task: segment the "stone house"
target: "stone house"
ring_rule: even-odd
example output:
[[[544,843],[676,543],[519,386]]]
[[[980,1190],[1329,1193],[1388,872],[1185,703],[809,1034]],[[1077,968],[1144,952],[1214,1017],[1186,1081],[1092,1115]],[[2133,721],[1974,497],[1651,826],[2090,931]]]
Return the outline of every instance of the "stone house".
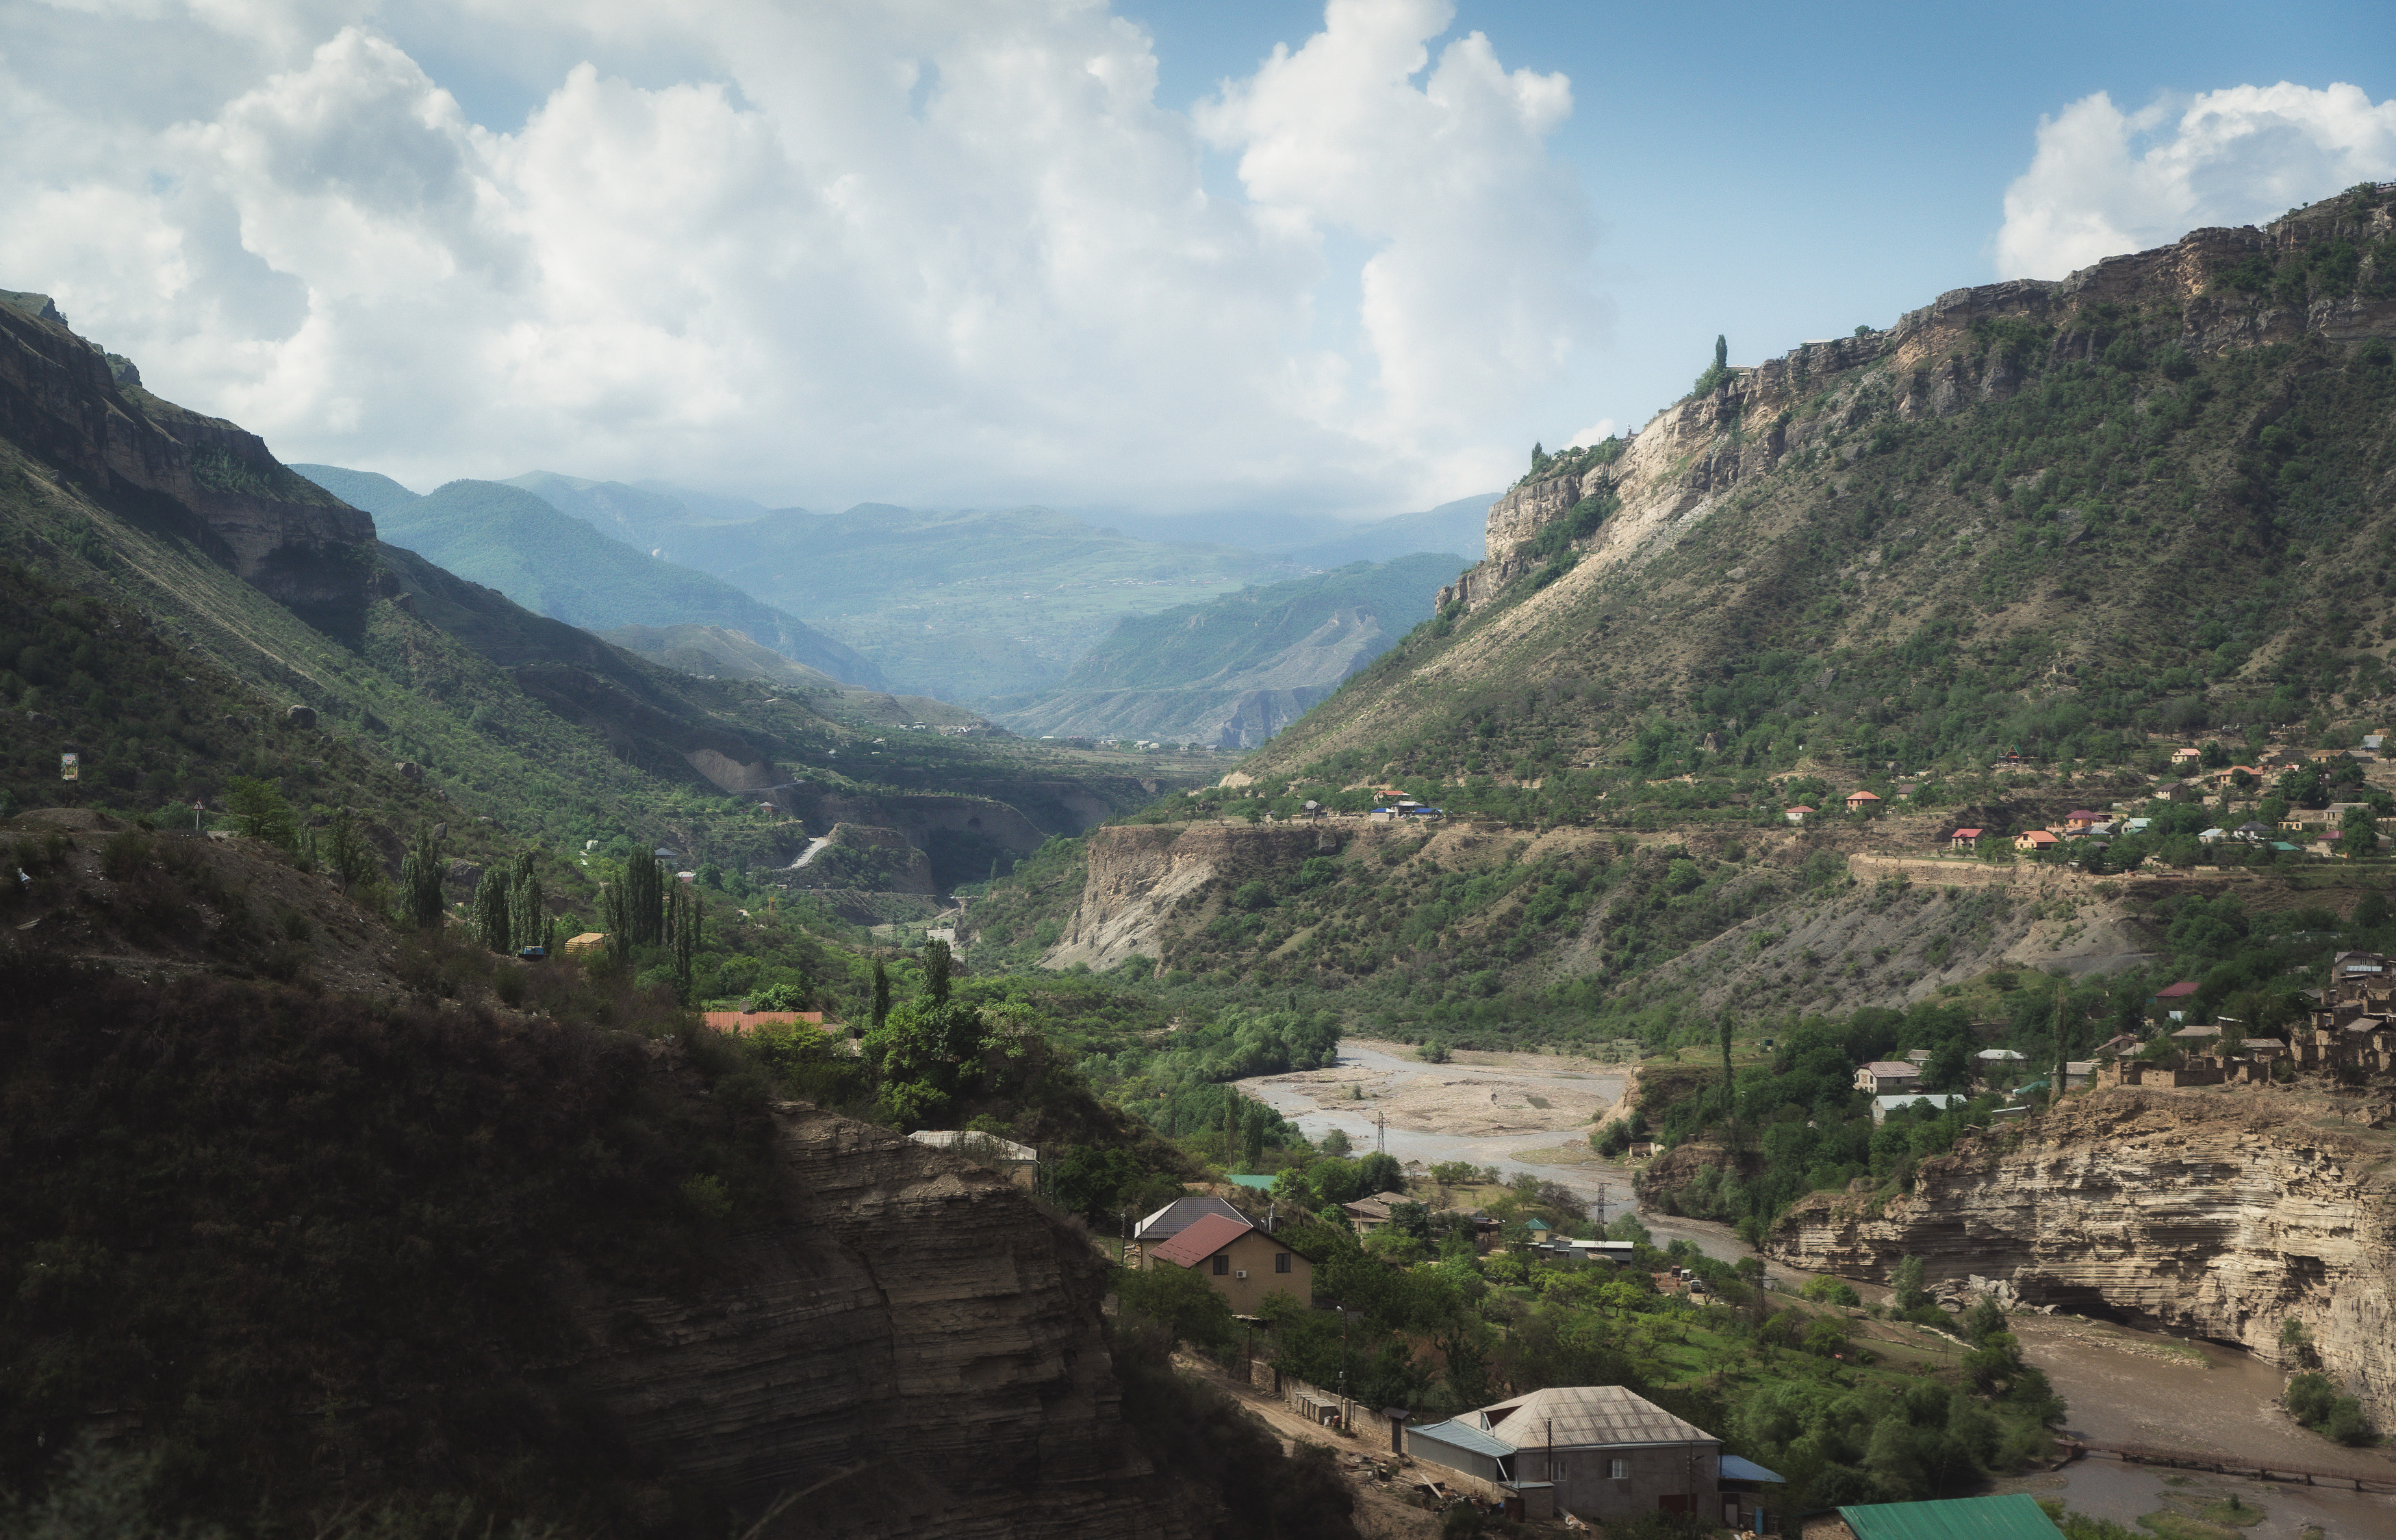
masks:
[[[1416,1201],[1406,1192],[1386,1190],[1341,1205],[1342,1211],[1360,1233],[1367,1234],[1387,1225],[1390,1221],[1391,1209],[1396,1205]]]
[[[1883,800],[1878,795],[1866,790],[1859,790],[1845,798],[1845,806],[1850,813],[1869,811],[1879,805]]]
[[[1918,1083],[1922,1072],[1920,1065],[1896,1061],[1872,1061],[1857,1068],[1854,1082],[1857,1090],[1878,1095],[1910,1092]]]
[[[1756,1488],[1781,1480],[1763,1467],[1724,1458],[1720,1440],[1618,1386],[1548,1387],[1461,1414],[1444,1423],[1404,1429],[1405,1453],[1420,1463],[1445,1467],[1508,1489],[1523,1497],[1525,1517],[1539,1519],[1566,1513],[1604,1524],[1658,1512],[1689,1515],[1710,1527],[1718,1522],[1747,1528],[1761,1515]]]
[[[1271,1294],[1289,1294],[1300,1306],[1312,1307],[1312,1260],[1291,1249],[1287,1243],[1246,1222],[1209,1214],[1190,1224],[1171,1238],[1146,1250],[1144,1268],[1176,1266],[1193,1270],[1224,1297],[1234,1314],[1255,1314]]]
[[[1975,852],[1980,839],[1986,831],[1981,828],[1958,828],[1950,836],[1950,849],[1959,852]]]

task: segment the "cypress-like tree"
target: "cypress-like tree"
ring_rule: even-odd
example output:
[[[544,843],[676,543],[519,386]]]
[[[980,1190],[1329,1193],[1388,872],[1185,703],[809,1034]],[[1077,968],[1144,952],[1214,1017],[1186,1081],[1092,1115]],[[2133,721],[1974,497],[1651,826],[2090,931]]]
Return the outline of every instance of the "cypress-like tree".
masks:
[[[1727,356],[1726,337],[1719,333],[1714,347],[1712,368],[1718,372],[1727,369]]]
[[[547,948],[549,924],[543,885],[534,873],[532,855],[527,852],[520,857],[510,891],[510,949],[518,951],[532,947]]]
[[[927,995],[933,1005],[942,1005],[948,1002],[951,991],[952,956],[951,949],[946,942],[935,939],[926,942],[924,962]]]
[[[402,921],[421,929],[439,925],[444,909],[442,884],[446,864],[439,843],[429,830],[421,831],[402,861],[399,899]]]
[[[620,879],[603,886],[601,896],[602,923],[607,934],[607,951],[612,962],[620,964],[630,962],[632,940],[631,933],[632,920],[626,895],[629,881]]]
[[[892,994],[890,983],[885,964],[877,960],[873,966],[871,1013],[872,1025],[878,1028],[884,1024],[892,1010]]]
[[[472,917],[483,942],[493,951],[504,953],[511,950],[512,927],[511,891],[513,885],[510,872],[504,866],[495,866],[486,870],[480,878],[471,903]]]

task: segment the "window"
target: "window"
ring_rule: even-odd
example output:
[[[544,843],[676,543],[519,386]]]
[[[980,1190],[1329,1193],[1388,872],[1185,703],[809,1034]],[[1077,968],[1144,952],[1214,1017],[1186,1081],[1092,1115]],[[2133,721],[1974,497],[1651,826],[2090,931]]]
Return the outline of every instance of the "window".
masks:
[[[1291,1253],[1280,1252],[1275,1255],[1274,1271],[1280,1274],[1289,1274],[1292,1270]]]
[[[1218,1254],[1212,1258],[1212,1271],[1215,1276],[1227,1276],[1231,1270],[1229,1255]]]
[[[1628,1480],[1630,1476],[1630,1462],[1625,1458],[1614,1458],[1609,1460],[1609,1478],[1617,1480]]]

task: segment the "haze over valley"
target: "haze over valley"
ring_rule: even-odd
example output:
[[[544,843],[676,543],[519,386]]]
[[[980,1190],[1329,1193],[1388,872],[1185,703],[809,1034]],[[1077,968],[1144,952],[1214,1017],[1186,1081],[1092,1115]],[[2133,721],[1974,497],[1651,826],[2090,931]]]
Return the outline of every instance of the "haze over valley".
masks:
[[[0,0],[0,1536],[1204,1537],[2369,1540],[2396,1520],[2396,54],[2376,13],[2332,4],[2238,19],[2032,9],[2006,25],[1372,0],[1292,7],[1074,5],[87,9]]]

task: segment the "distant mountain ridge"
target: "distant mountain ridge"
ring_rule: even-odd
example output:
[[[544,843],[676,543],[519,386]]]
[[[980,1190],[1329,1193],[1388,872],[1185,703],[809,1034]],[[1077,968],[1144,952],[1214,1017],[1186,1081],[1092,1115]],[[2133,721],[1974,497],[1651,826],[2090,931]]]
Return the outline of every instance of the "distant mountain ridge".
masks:
[[[1361,563],[1155,614],[1125,617],[1055,692],[987,703],[992,716],[1027,736],[1127,737],[1243,749],[1257,747],[1292,723],[1431,614],[1431,595],[1440,583],[1453,579],[1464,561],[1459,556],[1420,552],[1386,564]]]
[[[416,551],[454,573],[507,593],[528,609],[595,631],[628,625],[716,625],[741,631],[758,644],[846,684],[873,688],[886,687],[879,669],[850,648],[718,578],[662,560],[517,486],[461,479],[421,497],[385,476],[321,465],[300,465],[291,469],[375,516],[385,540]]]

